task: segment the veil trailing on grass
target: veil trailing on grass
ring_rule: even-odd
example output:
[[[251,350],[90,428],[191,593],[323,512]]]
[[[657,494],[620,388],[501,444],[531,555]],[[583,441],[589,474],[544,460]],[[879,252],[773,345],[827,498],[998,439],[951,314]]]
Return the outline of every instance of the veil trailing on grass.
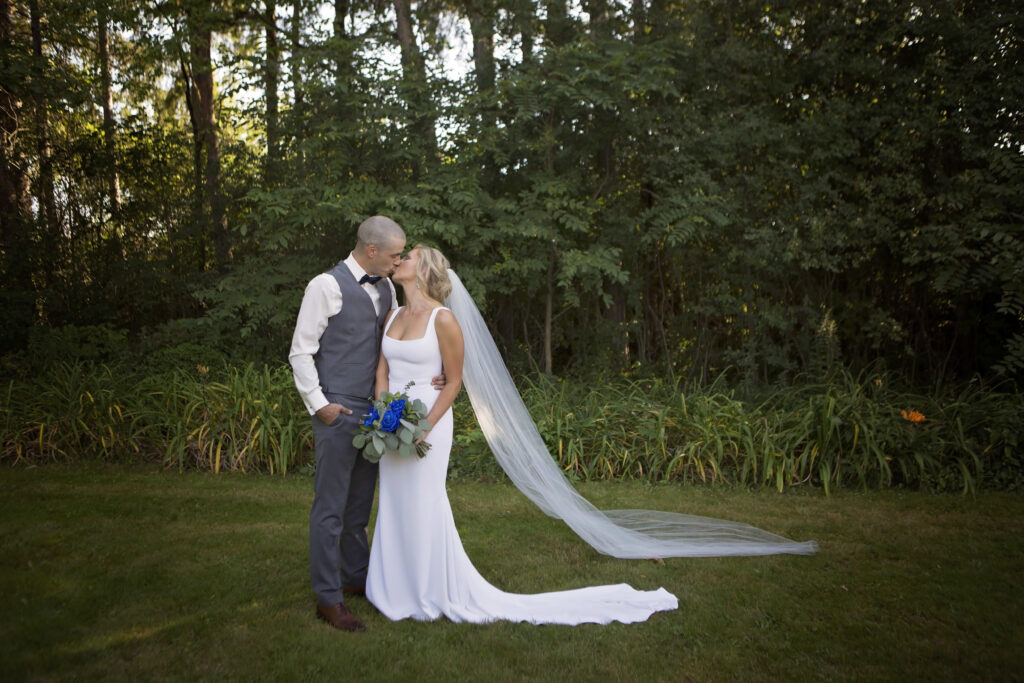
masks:
[[[487,327],[470,295],[454,271],[448,270],[453,289],[446,303],[461,325],[465,342],[463,381],[482,431],[499,464],[517,488],[548,515],[562,520],[578,535],[600,553],[619,558],[643,558],[768,555],[773,554],[812,554],[818,549],[815,541],[796,542],[742,523],[676,513],[645,510],[600,511],[575,491],[551,456],[522,400]]]

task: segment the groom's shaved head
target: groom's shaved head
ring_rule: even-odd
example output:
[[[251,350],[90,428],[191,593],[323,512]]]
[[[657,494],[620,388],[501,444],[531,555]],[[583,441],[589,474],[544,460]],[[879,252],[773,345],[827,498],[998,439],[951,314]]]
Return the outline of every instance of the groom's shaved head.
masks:
[[[406,242],[406,237],[402,228],[393,220],[387,217],[377,215],[366,219],[357,229],[357,245],[353,252],[357,261],[369,275],[383,276],[390,275],[400,263]]]
[[[368,246],[375,245],[381,250],[386,250],[394,241],[400,241],[404,244],[406,236],[402,228],[393,220],[385,216],[377,215],[367,219],[360,224],[357,231],[357,249],[364,252]]]

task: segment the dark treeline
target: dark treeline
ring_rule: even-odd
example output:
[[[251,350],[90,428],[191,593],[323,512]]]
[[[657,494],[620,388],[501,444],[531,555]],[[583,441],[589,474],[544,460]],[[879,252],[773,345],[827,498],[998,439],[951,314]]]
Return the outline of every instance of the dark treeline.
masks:
[[[406,226],[412,244],[423,240],[443,249],[474,293],[513,363],[561,373],[605,371],[698,380],[730,368],[737,379],[759,383],[878,363],[916,385],[1018,373],[1024,366],[1024,95],[1019,2],[865,0],[832,2],[477,0],[423,1],[63,0],[0,0],[0,268],[1,350],[8,370],[50,354],[102,353],[125,346],[152,351],[189,341],[237,358],[283,361],[304,282],[345,255],[364,216],[386,212]],[[464,45],[464,73],[443,57],[447,45]]]

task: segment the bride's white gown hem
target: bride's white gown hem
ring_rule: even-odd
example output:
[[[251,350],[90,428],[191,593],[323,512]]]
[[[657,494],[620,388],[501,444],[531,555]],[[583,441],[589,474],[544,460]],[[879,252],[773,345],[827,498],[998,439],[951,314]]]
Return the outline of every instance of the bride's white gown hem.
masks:
[[[652,591],[639,591],[624,583],[529,595],[506,593],[488,583],[477,571],[464,550],[456,528],[445,485],[453,432],[452,410],[448,411],[429,432],[430,449],[423,459],[386,453],[380,462],[380,483],[378,511],[371,547],[366,596],[377,609],[391,620],[435,620],[443,615],[455,622],[483,623],[504,620],[538,624],[631,623],[645,620],[654,612],[678,608],[677,598],[663,588]],[[432,312],[424,337],[412,340],[398,340],[388,337],[386,327],[382,347],[389,366],[389,391],[402,391],[411,380],[416,383],[407,390],[410,398],[420,398],[430,409],[438,393],[431,385],[431,378],[441,373],[442,363],[434,322],[440,307]]]

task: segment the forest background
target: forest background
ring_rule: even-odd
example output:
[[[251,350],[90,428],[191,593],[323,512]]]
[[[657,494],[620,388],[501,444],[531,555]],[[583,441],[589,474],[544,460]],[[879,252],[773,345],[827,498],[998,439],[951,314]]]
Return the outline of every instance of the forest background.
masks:
[[[860,483],[1018,487],[1024,480],[1018,449],[1024,406],[1016,385],[1024,365],[1024,67],[1019,30],[1024,14],[1018,2],[581,0],[200,1],[0,0],[0,370],[7,381],[1,455],[9,461],[76,457],[135,458],[153,449],[180,466],[285,470],[308,461],[308,428],[284,364],[304,283],[348,254],[359,221],[380,212],[399,220],[411,238],[442,248],[476,298],[553,451],[571,474],[794,484]],[[466,469],[482,468],[484,445],[468,424],[461,435]]]

